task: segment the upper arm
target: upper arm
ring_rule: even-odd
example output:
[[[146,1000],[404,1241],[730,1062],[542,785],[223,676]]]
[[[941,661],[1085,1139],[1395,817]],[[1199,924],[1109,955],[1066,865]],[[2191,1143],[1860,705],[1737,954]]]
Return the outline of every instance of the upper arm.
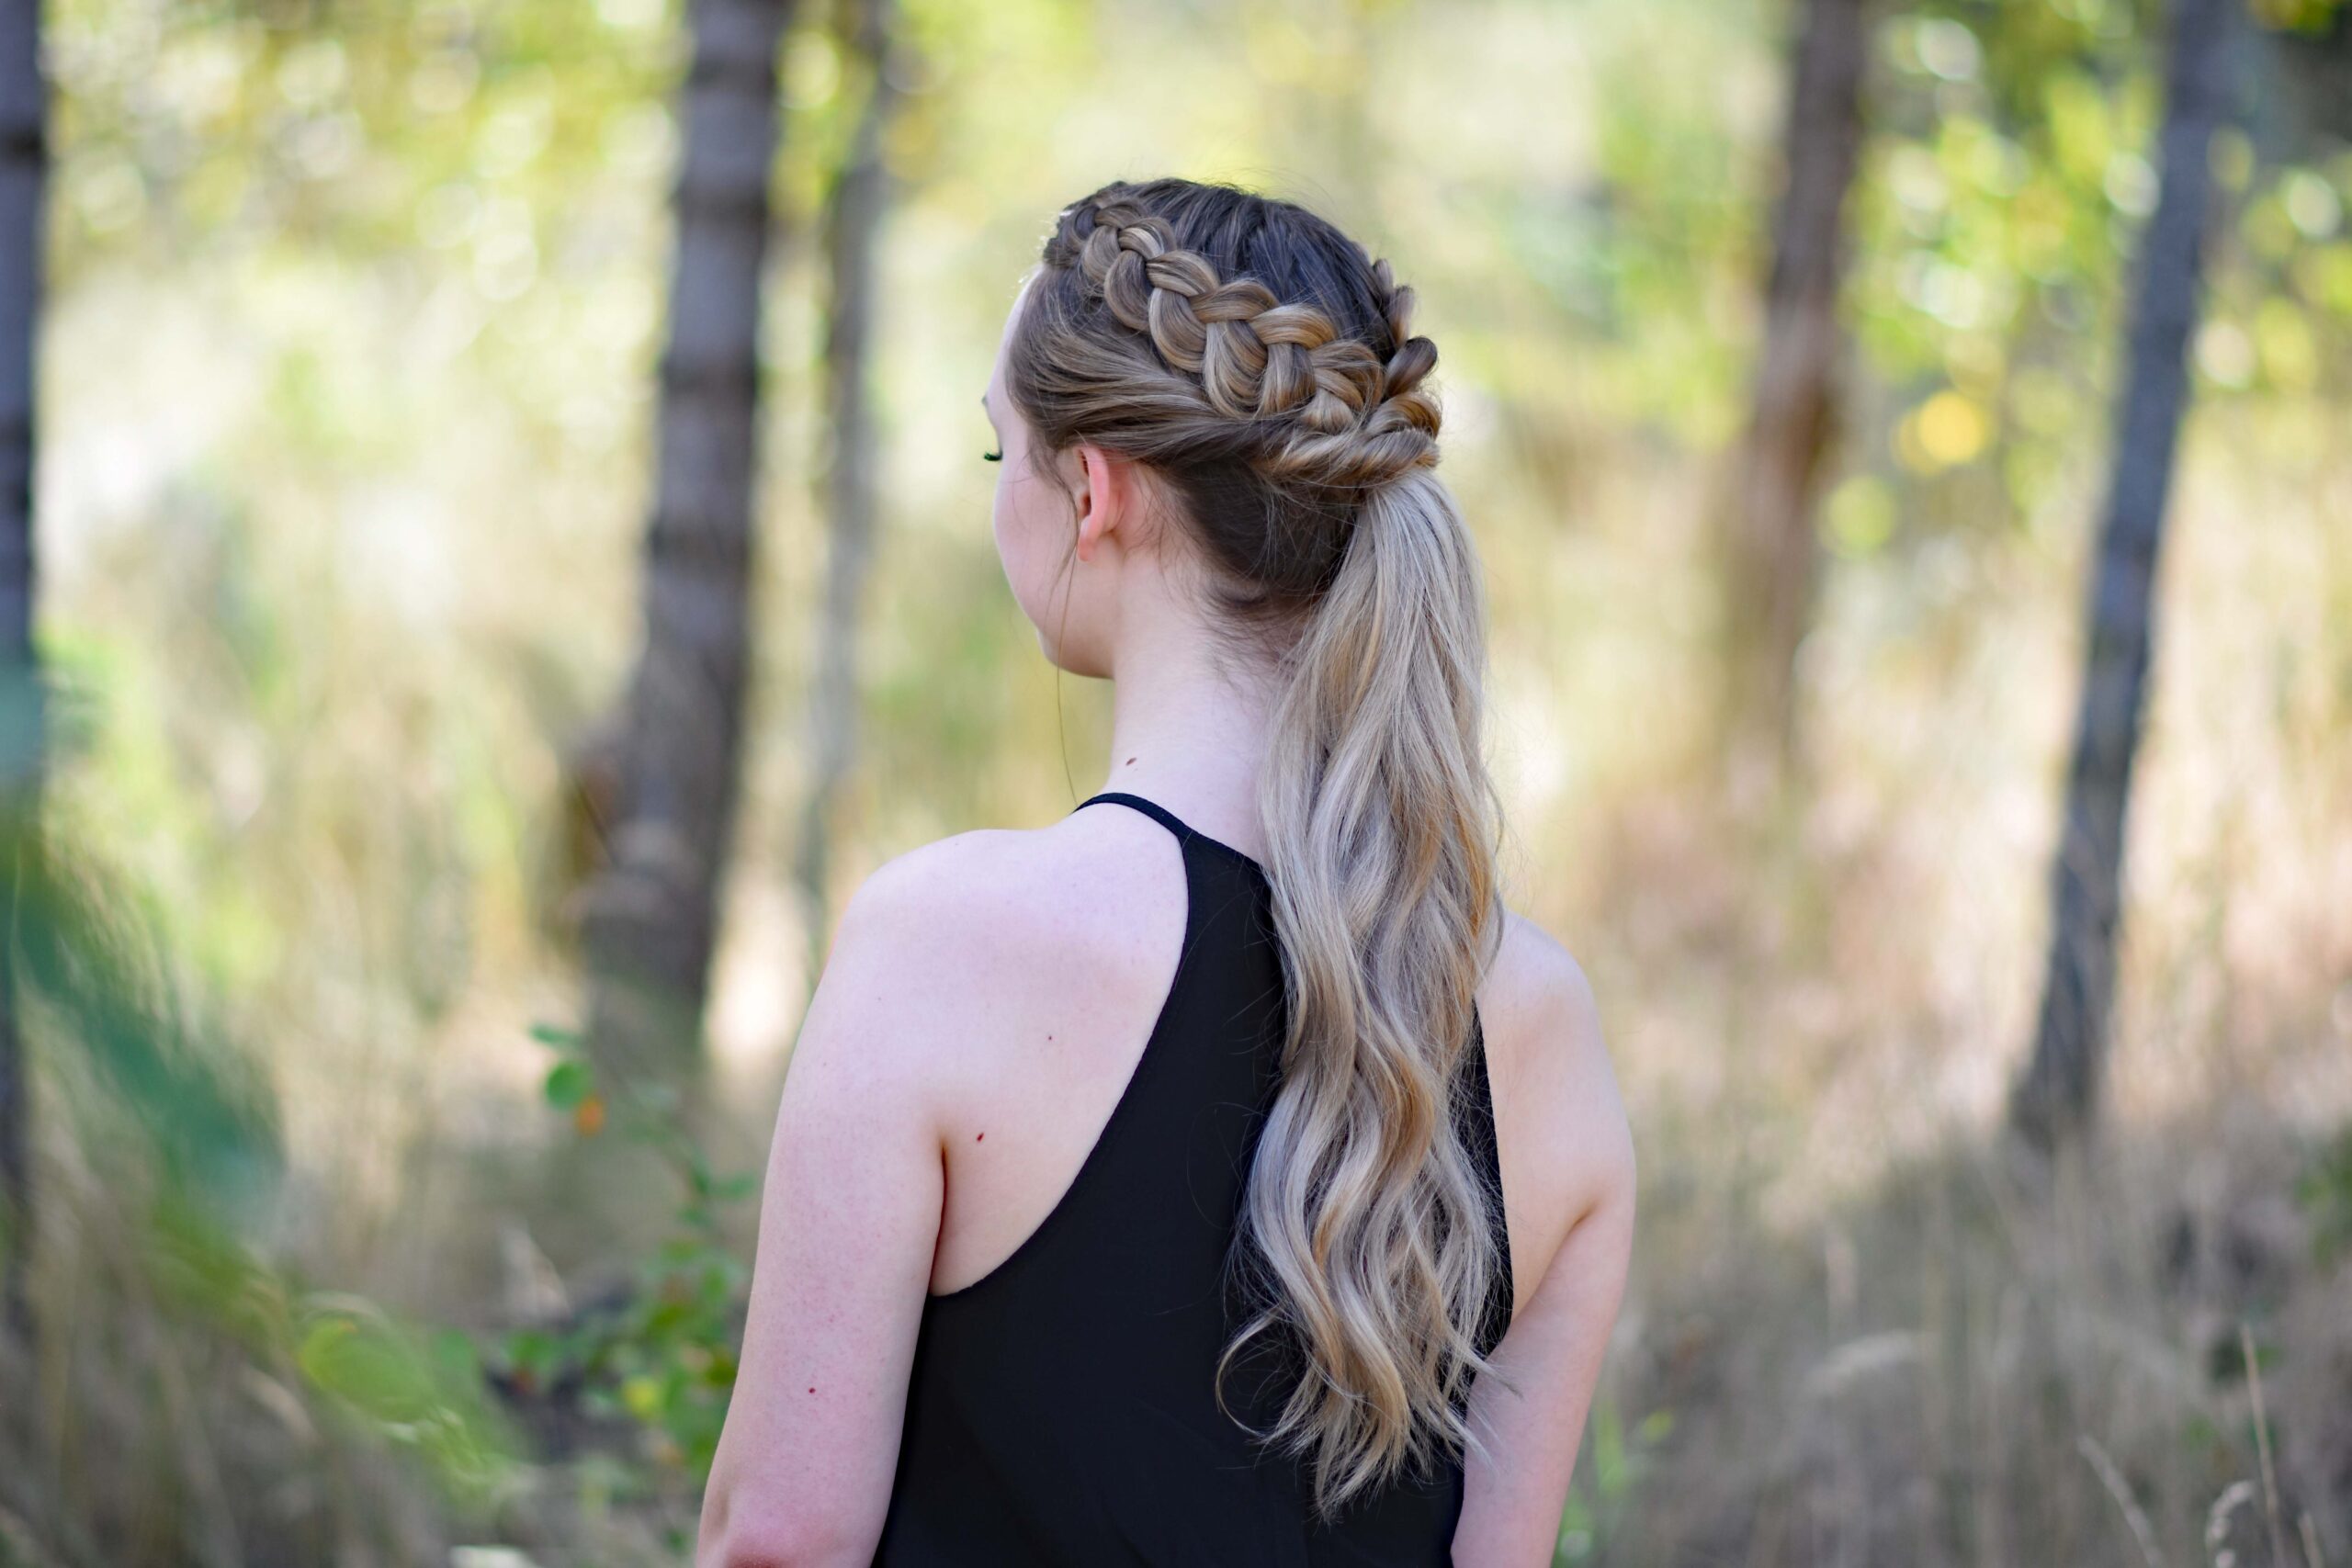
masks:
[[[1551,1562],[1577,1452],[1629,1269],[1634,1214],[1634,1156],[1630,1129],[1604,1042],[1596,1000],[1582,970],[1556,942],[1521,921],[1526,976],[1513,1095],[1535,1110],[1516,1123],[1535,1139],[1533,1220],[1553,1244],[1548,1258],[1528,1260],[1543,1271],[1491,1359],[1498,1377],[1481,1377],[1473,1387],[1470,1421],[1488,1450],[1466,1459],[1464,1506],[1453,1559],[1464,1568],[1512,1568]]]
[[[960,976],[934,955],[956,945],[936,858],[919,852],[884,865],[856,892],[844,914],[786,1070],[762,1199],[755,1261],[738,1375],[705,1499],[697,1562],[705,1568],[748,1562],[867,1562],[878,1537],[897,1461],[913,1349],[933,1269],[944,1195],[937,1066]]]

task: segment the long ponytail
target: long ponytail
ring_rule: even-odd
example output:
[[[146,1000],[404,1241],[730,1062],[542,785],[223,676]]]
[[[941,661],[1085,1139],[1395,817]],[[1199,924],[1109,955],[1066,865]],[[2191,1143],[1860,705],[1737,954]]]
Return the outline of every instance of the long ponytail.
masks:
[[[1396,1470],[1475,1443],[1459,1404],[1469,1373],[1484,1368],[1474,1333],[1501,1261],[1485,1217],[1490,1199],[1453,1111],[1477,985],[1500,939],[1499,810],[1483,757],[1484,602],[1474,548],[1451,493],[1432,471],[1419,468],[1366,497],[1343,563],[1301,638],[1276,715],[1259,793],[1291,1005],[1283,1085],[1261,1140],[1245,1203],[1245,1233],[1278,1294],[1228,1349],[1228,1361],[1256,1335],[1283,1329],[1306,1348],[1309,1375],[1298,1382],[1269,1438],[1313,1452],[1327,1511]]]

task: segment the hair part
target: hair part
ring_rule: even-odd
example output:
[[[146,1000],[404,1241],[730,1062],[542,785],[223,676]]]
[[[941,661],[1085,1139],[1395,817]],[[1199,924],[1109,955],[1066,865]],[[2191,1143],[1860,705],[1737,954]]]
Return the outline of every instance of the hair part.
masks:
[[[1109,185],[1061,211],[1007,345],[1005,387],[1034,433],[1030,461],[1049,476],[1055,457],[1086,442],[1138,461],[1168,499],[1162,536],[1199,560],[1209,618],[1273,665],[1279,684],[1258,797],[1289,1006],[1280,1090],[1259,1139],[1230,1265],[1253,1306],[1217,1366],[1218,1386],[1249,1352],[1275,1349],[1296,1373],[1261,1439],[1308,1464],[1321,1517],[1412,1467],[1477,1446],[1464,1410],[1470,1377],[1491,1372],[1478,1341],[1503,1259],[1492,1194],[1457,1126],[1476,989],[1502,938],[1498,801],[1483,757],[1484,592],[1474,541],[1436,468],[1440,408],[1424,380],[1438,360],[1434,344],[1408,329],[1414,292],[1330,223],[1299,206],[1225,185],[1170,178]]]

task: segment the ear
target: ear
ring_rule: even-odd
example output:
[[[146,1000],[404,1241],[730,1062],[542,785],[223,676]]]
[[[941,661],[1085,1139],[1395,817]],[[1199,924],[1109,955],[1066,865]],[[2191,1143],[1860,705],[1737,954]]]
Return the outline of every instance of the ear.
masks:
[[[1082,561],[1091,561],[1102,539],[1126,519],[1134,502],[1134,478],[1127,459],[1091,444],[1081,444],[1076,451],[1081,465],[1078,479],[1078,536],[1075,554]]]

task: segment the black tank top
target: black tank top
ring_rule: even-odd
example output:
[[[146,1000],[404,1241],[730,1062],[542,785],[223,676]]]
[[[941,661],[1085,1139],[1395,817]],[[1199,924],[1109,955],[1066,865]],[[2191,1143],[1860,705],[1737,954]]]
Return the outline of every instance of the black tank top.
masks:
[[[880,1568],[1017,1564],[1032,1568],[1320,1568],[1323,1564],[1444,1566],[1464,1499],[1459,1461],[1418,1477],[1409,1471],[1326,1528],[1312,1520],[1304,1467],[1264,1450],[1216,1405],[1213,1375],[1243,1304],[1226,1269],[1257,1134],[1277,1090],[1286,1002],[1264,868],[1140,795],[1105,791],[1080,807],[1112,801],[1152,816],[1181,840],[1189,891],[1186,935],[1171,987],[1130,1081],[1057,1205],[1007,1260],[968,1288],[928,1297],[919,1328],[897,1472],[875,1563]],[[1504,1263],[1477,1339],[1490,1352],[1507,1326],[1514,1302],[1483,1040],[1474,1011],[1472,1047],[1457,1115],[1489,1186],[1491,1220]],[[1262,1335],[1227,1376],[1227,1404],[1268,1428],[1283,1381]]]

